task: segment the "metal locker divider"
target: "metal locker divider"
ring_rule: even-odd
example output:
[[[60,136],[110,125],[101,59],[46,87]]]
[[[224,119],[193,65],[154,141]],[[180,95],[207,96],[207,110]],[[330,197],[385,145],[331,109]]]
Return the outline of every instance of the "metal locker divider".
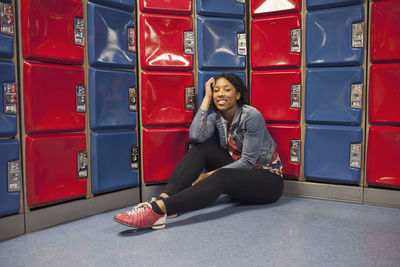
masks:
[[[0,84],[1,88],[0,99],[0,137],[15,137],[17,134],[17,87],[15,71],[15,66],[14,62],[10,61],[6,61],[0,60]]]
[[[180,15],[191,16],[193,8],[192,7],[192,0],[176,0],[172,1],[164,0],[138,0],[139,4],[139,8],[141,12],[146,13],[167,14],[174,15]]]
[[[285,1],[277,0],[251,0],[251,4],[250,11],[253,18],[266,16],[269,15],[287,14],[294,13],[301,13],[302,7],[302,0],[283,0]]]
[[[363,149],[363,128],[356,126],[317,125],[307,124],[306,129],[304,155],[304,175],[307,180],[345,184],[350,184],[359,185],[361,181],[362,153]]]
[[[202,16],[221,17],[225,17],[236,18],[234,17],[243,18],[245,15],[245,0],[221,0],[217,1],[211,0],[196,0],[196,13]]]
[[[137,122],[136,97],[136,77],[135,72],[122,70],[91,68],[89,70],[89,110],[90,130],[124,129],[135,128]]]
[[[97,3],[103,5],[112,7],[117,8],[128,11],[134,11],[135,5],[135,0],[88,0],[91,2]]]
[[[109,130],[105,131],[92,131],[90,139],[91,145],[91,163],[92,191],[95,195],[102,193],[116,191],[116,190],[130,188],[138,185],[138,153],[137,135],[135,131],[127,130]]]
[[[293,70],[281,70],[259,71],[253,71],[251,74],[251,82],[252,86],[251,95],[251,104],[260,111],[267,123],[295,123],[299,124],[301,120],[301,86],[302,82],[300,69],[295,69]]]
[[[311,11],[314,10],[332,8],[346,6],[352,5],[356,5],[364,3],[364,0],[306,0],[306,4],[307,10]]]
[[[250,39],[251,45],[251,67],[253,70],[274,69],[299,69],[301,66],[301,31],[302,23],[300,14],[295,14],[291,15],[286,15],[267,17],[257,18],[251,19],[251,35]]]
[[[78,0],[55,1],[37,0],[21,0],[20,5],[20,12],[22,47],[22,52],[24,60],[33,60],[56,63],[81,65],[83,64],[84,44],[84,40],[79,37],[79,31],[84,31],[83,13],[82,2]]]
[[[283,174],[288,178],[293,178],[297,179],[300,177],[301,153],[301,126],[298,124],[267,124],[266,126],[270,134],[276,143],[277,145],[277,149],[282,165]]]
[[[398,167],[398,153],[400,150],[400,128],[392,126],[371,126],[369,129],[369,135],[367,152],[366,175],[366,181],[369,185],[373,185],[383,187],[400,189],[400,175]]]
[[[306,63],[307,67],[322,67],[347,66],[362,65],[364,61],[364,12],[364,6],[351,6],[347,7],[335,8],[308,12],[306,16]]]
[[[305,119],[307,123],[324,124],[351,125],[361,125],[363,110],[364,73],[363,69],[360,65],[359,67],[342,67],[320,68],[308,68],[306,72],[306,84],[305,107]]]
[[[88,33],[88,50],[89,64],[93,67],[105,67],[129,69],[134,69],[136,60],[135,57],[136,48],[134,43],[132,43],[135,39],[135,23],[134,15],[130,12],[109,7],[99,5],[92,3],[88,3],[87,7]]]

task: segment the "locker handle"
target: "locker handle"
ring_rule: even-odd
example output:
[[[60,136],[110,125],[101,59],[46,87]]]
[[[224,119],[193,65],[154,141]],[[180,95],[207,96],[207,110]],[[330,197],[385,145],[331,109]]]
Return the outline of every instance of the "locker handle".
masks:
[[[185,90],[185,109],[190,111],[194,111],[195,110],[196,96],[195,87],[186,87]]]
[[[237,45],[238,47],[237,51],[238,55],[242,55],[246,56],[247,55],[247,51],[246,34],[244,33],[241,33],[237,34]]]
[[[301,162],[300,157],[301,159],[301,153],[300,155],[301,149],[301,141],[296,139],[292,139],[294,140],[290,140],[290,161],[292,162],[299,163]]]
[[[138,169],[139,159],[139,154],[138,147],[136,146],[132,146],[130,147],[131,159],[131,169]]]
[[[350,104],[351,108],[358,109],[362,109],[363,88],[363,84],[352,84],[351,87],[351,102]]]
[[[194,39],[194,32],[192,31],[185,31],[184,34],[183,38],[184,46],[184,53],[190,55],[194,55],[195,44]]]
[[[360,23],[356,23],[352,24],[352,47],[355,48],[363,48],[364,46],[364,22],[358,22]]]
[[[15,161],[9,161],[7,166],[8,168],[7,174],[8,172],[8,192],[18,192],[20,191],[21,179],[21,173],[20,164],[19,160]]]
[[[128,51],[134,53],[136,53],[136,33],[135,28],[128,28]]]
[[[351,144],[350,147],[350,167],[357,168],[361,168],[361,156],[362,148],[361,144]]]
[[[85,45],[85,30],[84,19],[82,18],[74,18],[74,42],[76,45],[83,46]]]
[[[292,29],[291,32],[291,42],[290,46],[291,48],[291,52],[296,53],[300,53],[301,51],[301,29]]]
[[[1,23],[1,33],[6,34],[12,36],[14,36],[14,12],[13,5],[10,3],[0,3]]]
[[[3,93],[4,103],[4,113],[9,114],[16,114],[17,112],[17,89],[16,82],[7,82],[3,83],[3,89],[4,95]]]
[[[135,87],[131,87],[130,89],[129,87],[129,111],[132,112],[136,112],[137,110],[137,96],[136,89]]]
[[[291,108],[296,108],[300,109],[301,107],[301,85],[299,84],[294,84],[296,85],[291,85]]]
[[[83,85],[77,85],[76,88],[76,112],[81,113],[85,113],[86,111],[86,87]]]
[[[78,178],[87,178],[88,176],[88,152],[84,151],[86,152],[81,152],[77,153],[77,168]]]

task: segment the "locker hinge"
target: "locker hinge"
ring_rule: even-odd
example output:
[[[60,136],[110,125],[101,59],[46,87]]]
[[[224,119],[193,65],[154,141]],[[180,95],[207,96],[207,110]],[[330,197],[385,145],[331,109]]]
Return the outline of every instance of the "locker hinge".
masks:
[[[88,152],[79,152],[77,155],[77,168],[78,178],[87,178],[88,176]]]
[[[137,96],[136,89],[135,87],[131,87],[130,89],[129,87],[129,111],[132,112],[136,112],[137,110]]]
[[[185,90],[185,109],[191,111],[195,110],[195,102],[196,104],[195,97],[196,99],[195,87],[186,87]]]
[[[21,171],[20,164],[19,160],[15,161],[12,161],[8,162],[8,192],[18,192],[20,191],[21,179]]]
[[[362,105],[363,89],[363,84],[352,84],[351,87],[351,104],[350,102],[351,108],[358,109],[362,109]]]
[[[74,41],[76,45],[83,46],[85,45],[85,30],[84,19],[82,18],[74,18]]]
[[[355,48],[363,48],[364,46],[364,22],[362,22],[358,23],[352,24],[352,47]]]
[[[83,85],[77,85],[76,88],[76,112],[83,113],[87,112],[86,111],[86,87]]]
[[[362,148],[361,144],[351,144],[350,147],[350,166],[356,168],[361,168],[361,156]]]
[[[301,159],[301,153],[300,155],[301,149],[301,141],[296,139],[292,140],[290,140],[290,161],[292,162],[299,163],[301,162],[300,157]]]
[[[138,147],[136,146],[132,146],[130,147],[131,155],[131,169],[138,169],[139,159],[139,154]]]
[[[192,31],[188,31],[184,32],[184,37],[183,35],[184,41],[184,53],[190,55],[194,55],[195,44],[194,39],[194,32]]]
[[[135,28],[128,28],[128,51],[134,53],[136,53],[136,33]]]
[[[10,3],[0,3],[1,23],[1,33],[13,36],[14,34],[14,12],[13,5]]]
[[[291,105],[289,105],[293,108],[301,108],[301,85],[299,84],[294,84],[296,85],[291,85]]]
[[[247,49],[246,38],[246,34],[244,33],[239,33],[238,35],[237,33],[237,38],[238,52],[237,50],[238,55],[247,55]]]
[[[291,52],[300,53],[301,51],[301,29],[292,29],[291,32]]]
[[[17,97],[16,82],[4,82],[3,85],[4,111],[4,113],[9,114],[16,114],[17,112]]]

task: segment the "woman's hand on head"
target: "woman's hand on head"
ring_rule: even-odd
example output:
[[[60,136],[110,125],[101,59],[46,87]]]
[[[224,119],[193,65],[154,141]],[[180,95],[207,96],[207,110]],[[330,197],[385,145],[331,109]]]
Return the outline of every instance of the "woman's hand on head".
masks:
[[[213,88],[215,85],[215,80],[213,77],[209,79],[205,84],[205,97],[209,97],[211,100],[212,96]]]

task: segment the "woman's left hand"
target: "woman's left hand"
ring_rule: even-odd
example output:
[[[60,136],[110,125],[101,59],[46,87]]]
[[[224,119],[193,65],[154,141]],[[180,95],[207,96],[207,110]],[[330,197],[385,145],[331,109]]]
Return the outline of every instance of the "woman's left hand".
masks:
[[[205,179],[209,176],[215,172],[215,171],[216,170],[205,173],[201,173],[197,179],[192,183],[192,187],[193,186],[199,182]]]

